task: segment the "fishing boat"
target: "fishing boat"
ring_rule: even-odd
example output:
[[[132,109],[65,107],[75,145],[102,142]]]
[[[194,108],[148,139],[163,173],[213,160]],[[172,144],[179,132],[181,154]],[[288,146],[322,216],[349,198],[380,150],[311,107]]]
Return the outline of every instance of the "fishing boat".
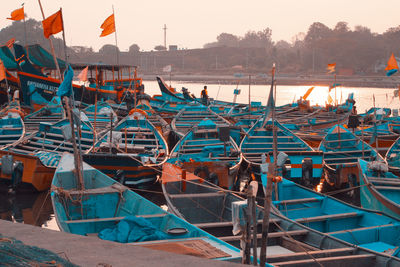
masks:
[[[190,131],[192,127],[198,124],[206,118],[211,120],[215,122],[219,126],[226,126],[231,125],[231,123],[211,110],[207,107],[202,105],[195,104],[193,105],[187,105],[182,109],[179,112],[171,122],[171,127],[174,132],[181,137],[185,135],[189,131]]]
[[[242,207],[246,210],[247,204],[242,197],[209,183],[201,178],[174,165],[166,163],[162,178],[162,188],[170,211],[174,214],[222,240],[240,248],[245,220],[244,211],[238,210]],[[394,257],[362,248],[327,235],[285,217],[273,211],[270,216],[269,221],[267,252],[267,263],[274,266],[363,266],[368,265],[373,266],[400,265],[400,260]],[[263,219],[263,208],[257,205],[256,210],[258,248],[260,244],[261,236],[260,230]]]
[[[100,139],[94,146],[83,155],[83,160],[94,167],[125,185],[136,187],[143,187],[151,185],[156,181],[157,177],[160,173],[162,164],[166,161],[169,153],[167,143],[163,136],[147,118],[147,114],[144,110],[133,109],[130,114],[124,119],[114,128],[109,129],[106,135]]]
[[[183,94],[176,92],[176,90],[175,89],[167,85],[164,80],[160,77],[156,77],[161,93],[162,93],[161,98],[157,96],[154,97],[161,99],[161,100],[176,103],[178,102],[187,103],[195,100],[188,95],[186,98]]]
[[[219,125],[213,120],[205,118],[182,137],[172,150],[168,159],[169,163],[177,164],[188,171],[193,172],[198,175],[223,187],[231,189],[235,187],[237,182],[237,176],[242,160],[242,156],[238,147],[231,135],[231,130],[229,126],[223,125]]]
[[[277,151],[281,153],[282,157],[280,165],[283,176],[300,183],[311,186],[319,184],[322,173],[323,153],[319,151],[315,151],[305,142],[277,121],[273,123],[272,119],[266,120],[264,115],[255,123],[242,140],[240,146],[243,156],[248,168],[260,179],[261,175],[260,167],[262,162],[262,155],[267,155],[268,161],[273,162],[273,124],[276,127],[277,141]]]
[[[106,130],[111,127],[111,124],[117,124],[118,120],[118,116],[117,115],[112,108],[108,103],[103,100],[99,101],[95,104],[90,105],[83,110],[83,111],[93,126],[96,132],[96,133],[100,134],[101,132]]]
[[[384,161],[383,157],[378,152],[365,142],[351,132],[342,125],[336,125],[330,129],[320,145],[319,150],[324,152],[325,167],[328,172],[327,179],[328,183],[336,188],[340,188],[343,186],[357,186],[359,182],[359,174],[357,165],[358,157],[370,161]]]
[[[25,137],[25,126],[22,116],[21,118],[22,113],[21,110],[16,107],[11,103],[11,104],[1,111],[0,112],[0,149],[7,147],[21,140]]]
[[[282,215],[315,230],[358,246],[364,248],[396,257],[400,257],[400,241],[397,236],[400,236],[400,221],[395,218],[378,211],[360,208],[326,195],[314,191],[285,179],[283,179],[273,190],[272,201],[273,205],[280,211]]]
[[[62,153],[66,151],[73,152],[73,147],[71,140],[71,131],[69,119],[65,119],[53,124],[45,123],[41,123],[38,130],[20,141],[15,143],[0,150],[0,154],[2,165],[0,176],[0,181],[10,184],[14,189],[43,191],[48,189]],[[93,140],[97,140],[93,136],[93,129],[87,117],[81,112],[80,115],[74,115],[75,119],[80,127],[75,127],[75,135],[79,137],[79,147],[83,152],[93,147]]]
[[[400,138],[398,138],[388,150],[385,158],[389,166],[390,173],[391,172],[392,172],[397,175],[400,175]]]
[[[222,260],[240,261],[240,250],[222,241],[172,214],[167,213],[166,211],[154,204],[85,163],[83,163],[82,181],[75,179],[74,156],[65,152],[54,175],[51,192],[51,197],[57,223],[61,231],[81,235],[96,236],[100,238],[112,241],[133,244],[152,249],[163,250],[176,253],[187,254],[213,259]],[[121,230],[125,227],[125,231]]]
[[[65,112],[59,96],[55,96],[47,105],[34,112],[29,114],[24,117],[24,124],[25,122],[27,132],[31,133],[38,130],[40,123],[46,123],[53,124],[65,118]]]
[[[358,165],[360,172],[360,195],[361,205],[365,208],[381,211],[394,217],[400,220],[400,178],[392,173],[388,171],[388,167],[386,164],[379,162],[367,162],[359,158]]]

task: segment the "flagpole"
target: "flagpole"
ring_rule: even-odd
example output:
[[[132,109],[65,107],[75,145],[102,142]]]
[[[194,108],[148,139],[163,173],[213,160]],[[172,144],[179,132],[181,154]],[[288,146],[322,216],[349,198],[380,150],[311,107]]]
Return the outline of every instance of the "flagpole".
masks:
[[[62,33],[64,48],[64,53],[66,68],[68,65],[68,61],[67,50],[65,34],[65,30],[63,18],[62,12],[62,8],[60,8],[61,17],[62,25],[62,29],[63,27]]]
[[[53,44],[53,43],[50,37],[48,38],[50,45],[52,54],[54,62],[56,67],[57,73],[61,81],[63,80],[63,76],[62,78],[61,73],[56,56],[55,55],[55,50]],[[45,17],[44,12],[41,4],[41,0],[38,0],[39,5],[41,10],[41,13],[44,21]]]
[[[114,7],[112,4],[112,8],[114,17],[114,22],[115,32],[114,30],[115,36],[116,51],[117,59],[117,66],[119,66],[119,52],[117,38],[117,29],[115,21],[115,16]],[[118,79],[119,77],[119,73],[120,75],[119,71],[119,67],[118,70]]]
[[[7,76],[7,71],[6,71],[4,66],[3,66],[5,74],[6,90],[8,102],[9,105],[10,103],[10,99],[9,90],[9,86]]]
[[[27,37],[26,24],[25,13],[24,15],[23,21],[24,27],[24,32],[25,44],[25,48],[27,53],[27,57],[29,58],[29,54],[27,42]],[[24,4],[21,5],[24,6]]]
[[[334,80],[335,94],[335,105],[337,105],[337,101],[336,88],[336,72],[334,75]]]

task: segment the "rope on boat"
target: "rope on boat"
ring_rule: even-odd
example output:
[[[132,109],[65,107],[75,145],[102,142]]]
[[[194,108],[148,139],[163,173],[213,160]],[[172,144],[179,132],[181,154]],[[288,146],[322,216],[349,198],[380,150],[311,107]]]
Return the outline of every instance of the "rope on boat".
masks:
[[[360,185],[347,188],[339,190],[328,192],[324,193],[324,194],[329,195],[333,195],[344,192],[350,191],[355,189],[360,188],[364,186],[366,186],[369,184],[363,184],[365,185]]]

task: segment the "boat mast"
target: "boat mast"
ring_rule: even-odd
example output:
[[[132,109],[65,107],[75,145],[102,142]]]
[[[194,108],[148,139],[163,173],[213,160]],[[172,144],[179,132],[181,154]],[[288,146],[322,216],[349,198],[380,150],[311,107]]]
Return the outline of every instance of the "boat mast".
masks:
[[[276,138],[277,140],[275,125],[275,99],[273,99],[272,108],[272,116],[273,138],[273,155],[274,159],[272,164],[270,163],[268,167],[267,184],[265,197],[264,202],[264,214],[262,226],[261,253],[260,251],[260,266],[265,266],[266,260],[269,225],[270,212],[272,199],[272,183],[276,174],[276,167],[277,149]],[[275,76],[275,62],[272,69],[271,86],[271,90],[270,92],[274,94],[274,98],[276,97]],[[275,89],[275,92],[272,91]]]

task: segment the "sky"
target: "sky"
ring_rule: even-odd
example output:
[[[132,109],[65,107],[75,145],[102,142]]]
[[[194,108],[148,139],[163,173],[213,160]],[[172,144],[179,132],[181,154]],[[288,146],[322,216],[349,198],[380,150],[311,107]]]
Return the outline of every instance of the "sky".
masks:
[[[301,32],[306,33],[310,25],[314,22],[321,22],[332,29],[339,21],[348,22],[351,29],[358,25],[366,26],[373,32],[380,33],[385,32],[388,28],[400,25],[400,19],[398,13],[400,9],[400,0],[392,0],[381,1],[373,0],[337,0],[333,1],[321,0],[250,0],[246,1],[232,0],[203,0],[199,1],[179,0],[156,1],[152,0],[141,1],[129,0],[41,0],[45,16],[49,16],[62,8],[65,28],[66,41],[68,46],[84,46],[91,47],[96,51],[106,44],[115,44],[115,36],[111,35],[99,38],[101,31],[100,26],[107,17],[112,14],[114,5],[117,33],[117,43],[121,51],[127,51],[132,44],[137,44],[142,50],[151,51],[155,46],[164,44],[164,23],[167,27],[167,45],[177,45],[179,49],[202,48],[204,44],[216,41],[216,37],[222,33],[228,33],[243,37],[248,30],[260,31],[268,27],[272,30],[272,37],[273,41],[283,40],[291,42],[294,36]],[[43,20],[37,0],[18,0],[8,1],[2,0],[2,7],[0,11],[0,28],[9,26],[12,22],[6,19],[14,9],[20,8],[22,3],[25,3],[25,12],[28,17],[38,20]]]

